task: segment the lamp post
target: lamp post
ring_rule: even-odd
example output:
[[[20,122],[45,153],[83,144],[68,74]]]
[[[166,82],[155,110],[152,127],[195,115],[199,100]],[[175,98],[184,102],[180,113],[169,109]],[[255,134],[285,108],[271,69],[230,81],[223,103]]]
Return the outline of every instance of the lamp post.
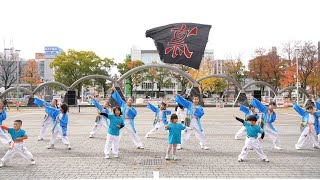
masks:
[[[16,94],[17,101],[16,99],[17,106],[17,110],[19,110],[19,102],[18,97],[19,99],[19,93],[18,95],[19,91],[19,77],[20,79],[19,72],[19,61],[20,63],[19,58],[20,60],[19,56],[20,50],[15,50],[15,57],[17,61],[16,76],[17,76],[16,85],[17,93],[16,91],[17,95]]]
[[[295,53],[296,63],[296,80],[297,94],[297,105],[299,102],[299,89],[297,88],[299,88],[298,73],[298,57],[299,49],[295,49]]]

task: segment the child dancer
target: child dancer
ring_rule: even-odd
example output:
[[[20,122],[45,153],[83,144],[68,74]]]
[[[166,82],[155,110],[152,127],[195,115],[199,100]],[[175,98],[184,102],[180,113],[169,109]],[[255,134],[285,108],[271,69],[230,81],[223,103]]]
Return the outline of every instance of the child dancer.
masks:
[[[182,105],[178,104],[177,111],[176,111],[178,118],[179,120],[180,118],[181,123],[184,124],[185,122],[185,120],[187,116],[186,110],[187,111]]]
[[[186,127],[179,123],[177,123],[178,121],[178,117],[176,114],[172,114],[170,120],[171,123],[164,127],[168,130],[169,130],[168,145],[169,143],[167,153],[165,157],[166,161],[167,160],[171,159],[169,157],[172,150],[172,158],[173,160],[177,160],[176,153],[178,143],[179,144],[181,144],[181,131],[185,129],[186,129]],[[187,129],[191,130],[191,128],[187,127]]]
[[[44,106],[46,107],[46,111],[49,115],[53,117],[54,121],[54,126],[52,130],[52,137],[48,146],[47,147],[48,149],[52,149],[54,146],[58,133],[60,134],[62,138],[62,141],[70,151],[71,147],[69,140],[67,136],[68,117],[67,113],[68,109],[68,108],[67,104],[62,104],[59,110],[55,108]]]
[[[302,131],[298,141],[296,145],[295,146],[296,149],[299,150],[301,149],[307,137],[310,136],[311,138],[311,142],[313,143],[313,147],[317,149],[320,149],[320,147],[317,135],[319,134],[319,122],[318,117],[320,116],[320,112],[314,112],[313,106],[308,106],[307,105],[306,110],[302,109],[299,105],[295,104],[293,105],[294,109],[302,116],[302,120],[301,124],[302,128],[301,129]]]
[[[119,156],[119,139],[120,129],[123,127],[125,127],[125,125],[122,114],[121,108],[118,106],[116,106],[113,110],[113,114],[101,113],[99,114],[104,116],[109,119],[110,119],[110,124],[108,130],[106,142],[104,150],[106,160],[107,159],[111,158],[109,156],[111,149],[111,147],[115,158],[118,158]]]
[[[93,138],[95,134],[99,131],[102,126],[106,127],[107,130],[109,128],[109,124],[107,118],[104,117],[106,116],[102,116],[98,115],[96,118],[95,124],[91,132],[90,133],[89,138]],[[98,113],[105,113],[109,114],[109,109],[108,111],[109,104],[107,100],[106,101],[102,107],[95,98],[94,100],[93,98],[93,104],[94,104],[98,111]]]
[[[277,107],[276,106],[275,102],[271,102],[269,103],[269,107],[267,107],[255,98],[252,99],[251,105],[258,109],[258,110],[262,112],[262,119],[261,126],[264,130],[266,134],[267,133],[273,142],[275,150],[276,149],[280,150],[283,148],[279,147],[280,141],[279,135],[278,133],[272,124],[276,119],[276,114],[273,110]]]
[[[240,105],[240,111],[244,112],[245,114],[245,121],[247,117],[251,115],[255,115],[257,120],[259,119],[259,115],[255,112],[255,108],[251,105],[249,105],[249,108],[243,105]],[[235,138],[236,140],[244,134],[245,134],[246,130],[245,126],[242,126],[240,130],[236,133]]]
[[[3,121],[6,120],[7,117],[6,112],[4,106],[3,100],[0,100],[0,126],[1,126]],[[10,137],[9,138],[8,134],[5,133],[5,130],[4,132],[1,128],[0,131],[0,141],[4,144],[10,144],[11,140],[12,141]]]
[[[136,117],[137,113],[137,112],[133,106],[132,107],[133,102],[133,98],[131,97],[127,99],[127,102],[123,101],[121,97],[113,85],[113,88],[112,88],[114,91],[112,95],[112,97],[119,105],[124,115],[124,120],[125,126],[124,126],[126,130],[129,134],[129,136],[133,142],[135,146],[139,149],[144,149],[143,145],[137,133],[136,132],[134,124],[134,118]],[[121,133],[120,136],[121,138],[122,131],[121,129]]]
[[[14,128],[9,128],[6,126],[1,126],[0,130],[2,131],[2,129],[7,130],[10,135],[11,135],[13,142],[11,143],[11,147],[6,153],[2,159],[1,158],[0,167],[1,167],[5,166],[8,162],[12,160],[13,156],[17,153],[18,153],[25,159],[30,161],[33,166],[35,163],[33,156],[27,149],[25,145],[24,140],[28,138],[27,134],[26,134],[25,130],[21,129],[22,123],[22,121],[20,120],[15,120],[14,123]]]
[[[192,132],[194,132],[196,137],[199,139],[201,148],[206,150],[210,149],[206,146],[206,139],[205,134],[201,125],[200,119],[204,114],[204,112],[202,106],[198,104],[199,102],[199,97],[197,96],[193,96],[193,103],[190,102],[179,95],[177,95],[175,101],[179,104],[180,104],[187,109],[187,115],[190,120],[190,128],[192,128],[192,130],[184,130],[182,134],[181,143],[181,145],[178,145],[178,150],[182,149],[182,145],[189,139]]]
[[[53,121],[54,121],[52,116],[51,116],[46,112],[43,123],[42,122],[42,126],[40,130],[40,134],[38,138],[38,141],[42,141],[44,138],[46,130],[49,127],[47,126],[53,127]],[[58,109],[58,103],[57,99],[54,99],[50,102],[52,103],[48,103],[38,98],[35,98],[34,101],[34,103],[41,107],[45,105],[46,103],[46,106]]]
[[[261,160],[266,161],[264,162],[269,162],[268,158],[267,157],[264,153],[262,149],[261,145],[258,139],[257,140],[259,132],[261,135],[261,137],[259,138],[263,139],[264,137],[264,132],[262,128],[258,125],[256,125],[256,122],[257,120],[255,115],[249,115],[251,116],[247,117],[247,121],[237,117],[235,117],[238,121],[242,122],[245,127],[246,127],[247,137],[245,141],[245,144],[242,150],[240,155],[238,157],[238,161],[240,162],[247,159],[247,157],[250,148],[253,148],[259,156]]]
[[[149,135],[153,134],[161,128],[167,125],[168,124],[167,119],[167,115],[170,115],[171,113],[171,111],[167,110],[166,109],[167,104],[165,102],[161,102],[160,108],[158,108],[149,103],[147,107],[154,112],[155,112],[155,119],[153,124],[154,126],[154,128],[149,131],[145,136],[147,138],[149,138]]]

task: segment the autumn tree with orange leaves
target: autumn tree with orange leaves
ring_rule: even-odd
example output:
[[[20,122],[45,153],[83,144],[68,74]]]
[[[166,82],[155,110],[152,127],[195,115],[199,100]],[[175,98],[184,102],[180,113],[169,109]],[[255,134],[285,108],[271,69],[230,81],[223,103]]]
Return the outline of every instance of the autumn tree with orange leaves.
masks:
[[[36,61],[32,59],[30,59],[27,63],[27,64],[24,68],[22,76],[22,80],[25,82],[30,84],[31,85],[31,89],[33,92],[33,90],[37,85],[41,83],[40,77],[38,69],[38,65]]]
[[[210,94],[215,93],[213,92],[217,93],[221,92],[226,87],[226,83],[220,78],[209,78],[199,82],[199,89],[202,94],[206,92],[207,92]],[[195,79],[197,79],[213,74],[213,61],[210,59],[203,59],[200,66],[199,70],[193,69],[189,71],[190,76]]]
[[[263,49],[258,49],[257,51],[256,49],[256,54],[255,58],[249,61],[249,76],[258,81],[264,81],[270,84],[276,88],[277,89],[279,89],[281,85],[280,82],[283,77],[284,77],[286,66],[286,61],[282,59],[281,58],[277,53],[276,49],[268,53],[264,53],[267,52]],[[262,87],[262,90],[264,90],[264,87]]]

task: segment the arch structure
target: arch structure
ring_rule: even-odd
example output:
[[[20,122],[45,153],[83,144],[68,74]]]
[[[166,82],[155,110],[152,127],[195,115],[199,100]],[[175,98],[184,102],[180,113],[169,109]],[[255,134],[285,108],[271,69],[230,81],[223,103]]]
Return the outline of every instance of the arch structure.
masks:
[[[221,74],[211,74],[213,75],[209,75],[201,78],[195,81],[199,82],[198,83],[206,79],[211,78],[221,78],[226,80],[230,82],[231,82],[241,90],[242,90],[242,87],[238,82],[231,78],[225,75]]]
[[[285,88],[284,88],[279,91],[278,94],[281,94],[285,92],[286,91],[296,89],[298,88],[295,86],[290,86]],[[299,87],[298,89],[299,91],[300,92],[306,96],[308,97],[306,98],[310,98],[310,96],[308,92],[306,90]]]
[[[103,79],[111,81],[113,83],[114,83],[118,82],[113,79],[107,76],[101,75],[95,74],[97,75],[89,75],[81,78],[74,82],[69,88],[69,90],[73,90],[77,85],[84,81],[90,80],[93,79]]]
[[[69,87],[59,82],[55,82],[53,81],[51,82],[46,82],[41,84],[36,87],[32,93],[34,94],[36,93],[44,87],[52,85],[54,85],[58,86],[67,91]]]
[[[132,69],[124,74],[117,80],[118,84],[122,81],[127,78],[132,74],[146,69],[157,68],[164,68],[177,73],[188,79],[193,85],[194,88],[197,88],[198,86],[198,82],[192,78],[189,74],[176,67],[165,64],[147,64],[149,65],[145,65],[137,67],[133,69]]]
[[[278,94],[277,90],[270,84],[266,82],[262,81],[255,81],[251,82],[247,84],[243,87],[243,91],[244,90],[253,85],[263,85],[269,87],[272,92],[276,95]]]
[[[157,69],[162,68],[167,69],[171,71],[179,74],[188,79],[193,85],[192,90],[193,94],[199,94],[199,82],[209,78],[221,78],[233,83],[237,87],[239,88],[241,93],[244,93],[245,89],[253,85],[263,85],[269,87],[275,95],[279,95],[288,90],[296,89],[296,86],[291,86],[281,89],[283,90],[278,91],[270,84],[266,82],[260,81],[254,81],[249,83],[242,87],[238,82],[231,78],[225,75],[221,74],[214,74],[206,76],[196,80],[191,77],[188,73],[176,67],[170,65],[164,64],[149,64],[134,68],[124,74],[117,80],[107,76],[98,74],[94,75],[89,75],[81,78],[76,81],[69,87],[59,82],[46,82],[39,85],[35,88],[33,92],[26,88],[19,87],[19,91],[27,92],[25,93],[30,94],[34,94],[44,87],[46,86],[55,85],[60,87],[65,90],[72,90],[79,84],[84,81],[95,79],[103,79],[111,81],[115,86],[117,90],[121,92],[119,84],[128,77],[132,74],[146,69],[157,68]],[[0,97],[4,97],[8,93],[12,91],[16,91],[18,87],[11,87],[4,91],[0,96]],[[310,98],[309,93],[305,90],[299,87],[299,91],[309,98]]]
[[[12,87],[10,88],[9,88],[3,92],[0,96],[0,97],[4,97],[6,95],[10,92],[15,91],[18,89],[20,91],[26,92],[26,93],[30,95],[31,94],[33,93],[28,89],[23,87],[16,88],[18,87]]]

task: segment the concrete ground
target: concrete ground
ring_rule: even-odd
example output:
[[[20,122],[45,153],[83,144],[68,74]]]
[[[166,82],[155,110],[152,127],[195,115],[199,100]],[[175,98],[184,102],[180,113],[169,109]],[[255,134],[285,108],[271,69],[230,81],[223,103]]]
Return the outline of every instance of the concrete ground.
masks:
[[[137,108],[138,114],[135,123],[137,132],[145,146],[144,150],[136,149],[125,131],[120,141],[120,158],[105,159],[103,151],[105,143],[106,129],[102,128],[96,138],[89,139],[89,133],[93,126],[97,110],[93,108],[82,108],[79,114],[77,108],[71,108],[69,115],[68,135],[73,149],[68,151],[59,139],[56,144],[54,149],[46,149],[50,136],[50,129],[48,129],[46,139],[42,141],[37,141],[44,113],[44,108],[13,110],[7,112],[8,117],[2,124],[12,126],[15,119],[23,120],[22,128],[26,130],[29,138],[26,142],[28,148],[33,154],[37,165],[31,165],[17,154],[9,165],[0,169],[0,179],[62,179],[79,178],[83,179],[108,178],[153,178],[155,174],[159,173],[160,178],[320,178],[320,150],[314,149],[308,139],[303,150],[296,150],[294,146],[300,135],[300,117],[291,109],[277,109],[277,120],[274,124],[281,136],[281,146],[283,150],[275,150],[268,136],[262,142],[264,151],[270,160],[269,164],[260,160],[254,151],[250,151],[248,161],[238,163],[237,158],[244,144],[244,138],[240,140],[234,140],[234,134],[241,128],[241,123],[233,119],[233,115],[243,117],[243,113],[236,108],[205,108],[205,114],[202,121],[210,150],[201,150],[197,139],[193,134],[184,149],[177,152],[178,161],[168,161],[164,160],[167,144],[167,133],[163,130],[147,139],[143,136],[152,128],[154,114],[146,108]],[[0,144],[0,157],[6,153],[7,146]]]

